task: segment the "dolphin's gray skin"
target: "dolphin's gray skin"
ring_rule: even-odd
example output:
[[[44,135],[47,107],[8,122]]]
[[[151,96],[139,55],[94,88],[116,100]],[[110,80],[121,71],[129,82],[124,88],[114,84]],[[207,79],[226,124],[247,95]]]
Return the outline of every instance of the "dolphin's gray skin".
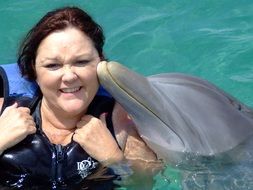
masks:
[[[146,78],[138,74],[115,62],[108,62],[102,61],[98,66],[97,71],[100,83],[125,109],[129,113],[136,125],[140,135],[158,156],[166,160],[170,160],[171,154],[176,152],[180,153],[191,153],[199,155],[208,156],[216,155],[232,149],[248,138],[253,135],[253,111],[232,97],[208,82],[195,77],[182,74],[162,74],[151,76]]]

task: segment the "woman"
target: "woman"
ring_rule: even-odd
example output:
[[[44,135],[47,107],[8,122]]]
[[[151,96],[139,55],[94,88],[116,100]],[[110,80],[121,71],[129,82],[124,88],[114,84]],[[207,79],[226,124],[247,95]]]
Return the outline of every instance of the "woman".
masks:
[[[32,28],[26,37],[20,49],[18,61],[19,68],[23,76],[30,80],[35,80],[40,88],[41,94],[30,109],[26,107],[19,107],[17,101],[13,103],[7,99],[1,100],[2,114],[0,118],[0,169],[0,178],[2,184],[13,187],[30,187],[34,185],[46,185],[52,189],[65,188],[69,189],[71,185],[80,183],[92,176],[100,165],[109,167],[124,160],[131,160],[133,165],[145,169],[149,163],[156,163],[157,159],[155,154],[151,151],[141,139],[133,127],[133,124],[124,111],[112,98],[96,96],[99,86],[96,71],[96,66],[104,57],[103,51],[104,37],[101,27],[93,21],[91,17],[81,9],[73,7],[65,7],[48,13]]]

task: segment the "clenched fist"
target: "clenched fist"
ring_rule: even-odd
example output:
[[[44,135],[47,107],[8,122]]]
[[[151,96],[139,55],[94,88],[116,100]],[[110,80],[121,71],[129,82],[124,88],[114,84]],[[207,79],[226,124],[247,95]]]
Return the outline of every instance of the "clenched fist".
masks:
[[[99,119],[90,115],[87,115],[83,116],[79,123],[77,124],[77,128],[73,137],[73,140],[80,144],[85,151],[94,158],[99,161],[105,164],[105,165],[113,163],[119,161],[123,159],[123,154],[119,147],[106,125],[106,121],[105,120],[106,114],[102,114]]]
[[[13,105],[6,108],[0,117],[0,132],[1,130],[0,137],[0,154],[5,150],[17,144],[27,137],[27,135],[35,133],[36,131],[35,123],[32,116],[30,114],[30,109],[25,107],[18,107],[17,103],[14,103]]]

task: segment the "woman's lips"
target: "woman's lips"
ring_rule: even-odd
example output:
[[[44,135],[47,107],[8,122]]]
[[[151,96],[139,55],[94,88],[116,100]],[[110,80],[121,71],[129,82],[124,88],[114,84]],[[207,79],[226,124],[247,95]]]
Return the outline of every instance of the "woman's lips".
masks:
[[[75,87],[71,88],[62,88],[59,90],[63,93],[74,93],[80,90],[82,88],[80,87]]]

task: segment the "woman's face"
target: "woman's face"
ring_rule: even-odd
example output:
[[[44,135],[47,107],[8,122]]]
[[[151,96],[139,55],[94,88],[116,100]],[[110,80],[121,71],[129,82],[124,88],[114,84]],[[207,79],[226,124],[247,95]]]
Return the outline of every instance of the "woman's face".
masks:
[[[37,53],[35,67],[37,77],[37,81],[43,94],[42,104],[43,104],[52,110],[66,112],[72,115],[75,114],[80,114],[84,113],[97,92],[99,86],[96,71],[96,67],[100,60],[98,53],[89,37],[79,30],[72,27],[70,27],[64,30],[53,32],[42,41],[38,48]]]

